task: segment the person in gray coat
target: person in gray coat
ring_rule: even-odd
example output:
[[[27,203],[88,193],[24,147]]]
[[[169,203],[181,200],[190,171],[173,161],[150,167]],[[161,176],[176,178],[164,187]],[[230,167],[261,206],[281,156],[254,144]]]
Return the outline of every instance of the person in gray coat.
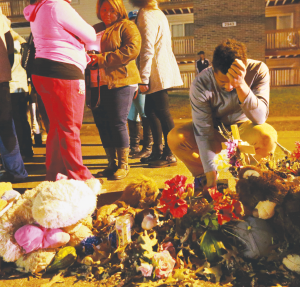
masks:
[[[146,115],[149,120],[154,142],[151,155],[141,159],[141,163],[147,163],[151,167],[164,167],[178,164],[176,158],[171,151],[167,142],[167,135],[174,126],[173,120],[169,110],[169,102],[167,89],[183,85],[178,65],[172,50],[171,37],[168,20],[162,11],[158,8],[158,4],[156,0],[129,0],[133,5],[140,8],[136,21],[137,26],[141,34],[142,40],[142,44],[140,54],[138,61],[138,66],[141,77],[140,92],[146,94],[145,107],[145,111]],[[162,138],[163,133],[165,141],[165,146],[163,149]]]

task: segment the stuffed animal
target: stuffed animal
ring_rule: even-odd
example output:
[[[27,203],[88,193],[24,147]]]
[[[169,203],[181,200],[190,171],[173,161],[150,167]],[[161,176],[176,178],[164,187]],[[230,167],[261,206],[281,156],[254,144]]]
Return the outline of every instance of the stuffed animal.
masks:
[[[0,219],[0,256],[7,262],[15,262],[20,271],[35,273],[42,271],[48,266],[61,246],[67,245],[76,246],[85,238],[93,235],[91,230],[92,224],[92,214],[96,208],[97,196],[101,191],[101,185],[99,180],[93,178],[86,181],[70,180],[65,179],[54,182],[44,181],[35,188],[27,191],[12,205]]]
[[[94,223],[94,226],[100,230],[103,226],[108,225],[114,223],[116,218],[124,213],[131,213],[135,217],[137,211],[153,206],[155,204],[158,194],[159,194],[159,190],[154,180],[143,175],[140,175],[126,186],[119,200],[110,205],[106,205],[99,208],[97,212],[97,219]]]
[[[253,166],[246,166],[241,169],[239,173],[239,180],[236,185],[236,191],[239,195],[239,199],[243,204],[245,209],[245,213],[263,219],[268,219],[272,227],[281,241],[285,240],[296,245],[300,242],[300,188],[299,181],[291,175],[283,174],[285,178],[282,177],[281,174],[270,170],[262,170]]]

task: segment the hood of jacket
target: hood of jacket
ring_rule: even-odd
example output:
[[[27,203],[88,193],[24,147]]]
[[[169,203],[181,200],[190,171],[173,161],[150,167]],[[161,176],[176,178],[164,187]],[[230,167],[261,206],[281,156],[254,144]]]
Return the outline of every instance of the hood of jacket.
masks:
[[[40,8],[47,0],[43,0],[41,1],[31,5],[26,6],[23,11],[24,16],[27,21],[32,22],[35,20],[36,16],[37,13]]]

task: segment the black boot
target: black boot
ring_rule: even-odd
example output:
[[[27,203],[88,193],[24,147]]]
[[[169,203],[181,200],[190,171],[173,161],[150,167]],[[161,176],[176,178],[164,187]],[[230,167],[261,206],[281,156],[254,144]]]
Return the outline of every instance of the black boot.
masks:
[[[129,155],[134,155],[140,152],[139,144],[140,142],[140,137],[139,135],[140,131],[141,123],[136,121],[132,121],[128,119],[128,123],[130,140],[130,151]]]
[[[149,167],[156,168],[172,166],[176,166],[177,164],[177,160],[174,154],[167,148],[165,148],[163,153],[159,160],[158,159],[154,161],[149,162]]]
[[[112,147],[110,148],[105,148],[105,152],[107,156],[108,161],[108,165],[106,169],[97,173],[96,177],[109,177],[113,175],[118,168],[117,164],[116,149]]]
[[[150,156],[152,151],[153,139],[151,130],[150,126],[149,121],[146,117],[142,117],[143,133],[143,147],[141,151],[133,156],[133,158],[145,158]]]
[[[39,134],[34,134],[35,147],[43,147],[42,139],[41,134],[41,133]]]
[[[161,143],[160,145],[154,144],[152,148],[152,152],[150,156],[149,157],[141,158],[141,163],[148,164],[153,161],[159,160],[161,158],[163,151],[163,146]]]

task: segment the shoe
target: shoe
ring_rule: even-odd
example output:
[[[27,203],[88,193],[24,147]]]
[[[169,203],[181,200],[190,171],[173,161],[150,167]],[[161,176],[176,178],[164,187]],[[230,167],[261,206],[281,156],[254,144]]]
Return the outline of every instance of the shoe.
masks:
[[[129,155],[134,155],[140,152],[139,144],[140,142],[140,131],[141,123],[137,121],[133,121],[128,119],[128,123],[130,142],[130,151]]]
[[[34,154],[33,150],[31,149],[29,149],[25,151],[24,150],[20,151],[21,153],[22,159],[23,157],[26,158],[32,158]]]
[[[115,148],[106,148],[104,149],[107,156],[108,162],[108,166],[102,171],[98,172],[95,176],[96,178],[105,177],[109,177],[113,175],[118,168],[117,163],[116,152]]]
[[[144,164],[148,164],[153,161],[160,160],[163,153],[163,145],[158,145],[154,144],[152,147],[152,151],[150,155],[150,156],[142,158],[141,158],[140,162]]]
[[[1,171],[0,174],[0,182],[6,182],[17,183],[25,181],[26,178],[15,178],[14,175],[11,174],[5,171]]]
[[[177,164],[177,160],[175,156],[176,155],[171,154],[167,155],[163,154],[160,159],[155,161],[151,161],[149,164],[149,167],[154,168],[166,167],[171,166],[176,166]]]
[[[150,156],[152,151],[153,139],[151,130],[150,126],[149,121],[146,117],[142,117],[143,133],[143,147],[141,151],[135,154],[132,158],[145,158]]]
[[[34,139],[35,145],[33,146],[38,147],[42,147],[43,145],[42,141],[42,137],[41,133],[39,134],[34,134]]]
[[[129,153],[129,148],[116,148],[118,161],[118,168],[115,172],[109,179],[115,180],[119,180],[124,178],[128,175],[129,171],[128,159]]]

